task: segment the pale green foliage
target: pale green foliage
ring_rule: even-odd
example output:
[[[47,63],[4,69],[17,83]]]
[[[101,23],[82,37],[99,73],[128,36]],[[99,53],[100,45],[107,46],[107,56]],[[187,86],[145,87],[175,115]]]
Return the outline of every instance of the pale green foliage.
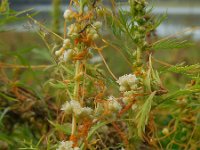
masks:
[[[187,65],[181,64],[177,64],[179,65],[172,66],[168,68],[167,67],[167,71],[173,72],[175,73],[184,74],[188,75],[195,76],[200,73],[200,64]]]
[[[181,41],[178,39],[165,39],[167,40],[162,40],[154,43],[152,46],[153,49],[156,50],[164,50],[168,49],[166,50],[173,49],[186,48],[191,46],[193,45],[192,43],[185,40]]]
[[[155,96],[156,92],[152,92],[148,98],[146,99],[144,103],[141,107],[139,111],[136,116],[136,120],[137,128],[138,135],[142,140],[143,138],[143,134],[145,131],[145,126],[147,125],[150,113],[153,100],[154,96]]]

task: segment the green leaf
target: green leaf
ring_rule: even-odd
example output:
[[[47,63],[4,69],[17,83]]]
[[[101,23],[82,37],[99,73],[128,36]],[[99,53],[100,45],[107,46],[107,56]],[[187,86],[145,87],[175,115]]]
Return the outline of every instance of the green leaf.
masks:
[[[153,108],[155,108],[164,103],[167,102],[174,100],[176,100],[178,97],[187,95],[188,96],[192,94],[199,93],[200,93],[200,88],[199,86],[195,86],[190,89],[181,89],[177,91],[173,92],[168,93],[170,94],[165,95],[158,100],[156,105],[153,106]]]
[[[71,124],[70,123],[66,123],[61,125],[57,123],[55,123],[49,120],[50,124],[54,126],[55,128],[55,130],[64,132],[65,134],[70,135],[71,133]]]
[[[49,83],[53,88],[60,89],[66,89],[66,85],[63,83],[59,81],[56,81],[59,83],[55,83],[49,82]]]
[[[200,89],[194,88],[196,89],[182,89],[178,91],[171,93],[169,93],[169,94],[165,96],[163,101],[167,101],[175,99],[179,97],[180,96],[189,95],[195,93],[199,93],[200,91]]]
[[[199,74],[200,70],[200,64],[188,65],[183,66],[182,64],[180,64],[178,65],[172,66],[166,70],[169,71],[176,73],[193,73],[198,72]]]
[[[151,20],[154,20],[155,24],[154,25],[151,29],[152,30],[156,29],[167,17],[167,13],[164,14],[153,19]]]
[[[16,99],[11,97],[4,94],[5,93],[0,92],[0,97],[2,97],[7,100],[10,101],[19,101]]]
[[[151,108],[154,96],[155,96],[156,92],[155,91],[151,93],[151,94],[145,102],[141,109],[136,116],[137,126],[138,131],[138,135],[141,139],[143,138],[143,134],[145,131],[145,126],[147,125],[149,117],[149,115]]]
[[[189,47],[193,45],[192,43],[185,40],[184,41],[180,41],[176,39],[167,39],[165,40],[161,40],[157,42],[155,42],[152,46],[153,49],[156,50],[161,50],[176,49]]]
[[[3,121],[2,121],[4,117],[6,114],[10,109],[8,106],[7,109],[6,107],[2,113],[0,113],[1,114],[0,117],[0,126],[3,126]]]

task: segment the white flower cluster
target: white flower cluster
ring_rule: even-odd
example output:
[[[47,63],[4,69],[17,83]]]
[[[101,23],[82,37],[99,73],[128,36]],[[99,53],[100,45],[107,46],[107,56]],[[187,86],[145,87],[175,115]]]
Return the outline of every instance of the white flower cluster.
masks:
[[[95,40],[99,37],[98,32],[99,29],[101,28],[102,24],[101,22],[97,21],[95,22],[89,26],[88,26],[86,30],[87,38],[90,39]],[[69,26],[67,29],[67,34],[68,36],[73,38],[78,36],[80,31],[82,30],[80,29],[83,29],[85,25],[74,23],[70,25]],[[74,17],[75,19],[76,14],[77,13],[71,10],[72,9],[67,9],[66,11],[65,9],[64,16],[63,14],[64,19],[69,20],[69,21],[73,19]]]
[[[89,39],[95,40],[99,37],[98,32],[98,30],[102,27],[102,23],[98,21],[96,23],[95,21],[92,25],[92,27],[86,29],[87,37]]]
[[[127,74],[129,75],[125,75],[121,77],[117,80],[117,82],[120,86],[120,91],[123,92],[134,90],[136,90],[138,87],[138,81],[137,77],[133,74]]]
[[[67,29],[67,34],[68,36],[73,38],[78,36],[81,29],[81,25],[79,24],[74,23],[70,25],[69,25]]]
[[[108,109],[112,112],[117,112],[121,110],[122,108],[122,107],[118,102],[115,97],[111,96],[108,98]]]
[[[63,45],[59,50],[55,51],[55,55],[58,56],[60,61],[68,62],[69,61],[72,59],[74,52],[74,50],[70,48],[73,46],[71,46],[71,42],[70,39],[66,39],[63,41]]]
[[[84,117],[90,117],[91,113],[92,115],[93,110],[91,108],[87,107],[81,107],[80,103],[78,101],[72,100],[69,102],[70,101],[64,102],[66,103],[62,105],[61,110],[64,111],[67,115],[74,114],[75,114],[76,117],[81,117],[79,116]]]
[[[55,150],[80,150],[80,148],[76,147],[73,148],[73,142],[71,141],[64,141],[60,142],[60,143],[57,149]]]

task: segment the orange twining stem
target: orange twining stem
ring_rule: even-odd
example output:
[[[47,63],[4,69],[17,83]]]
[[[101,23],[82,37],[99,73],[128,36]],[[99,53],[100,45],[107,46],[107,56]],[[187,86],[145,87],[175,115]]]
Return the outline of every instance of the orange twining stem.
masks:
[[[112,124],[115,129],[120,136],[124,142],[125,145],[128,145],[128,140],[125,134],[123,133],[115,122],[112,123]]]
[[[72,58],[75,60],[83,60],[86,56],[88,54],[88,50],[83,50],[83,51],[79,53],[75,56]]]
[[[121,110],[118,114],[119,118],[121,116],[131,108],[135,101],[131,103]]]
[[[76,136],[72,134],[70,137],[70,141],[74,142],[73,143],[73,147],[76,147],[78,144],[78,140]]]

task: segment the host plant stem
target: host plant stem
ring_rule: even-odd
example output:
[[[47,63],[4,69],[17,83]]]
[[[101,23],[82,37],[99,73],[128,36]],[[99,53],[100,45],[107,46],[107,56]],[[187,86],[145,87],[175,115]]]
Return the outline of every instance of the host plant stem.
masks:
[[[80,68],[80,62],[81,61],[77,60],[75,65],[75,81],[74,94],[73,92],[74,96],[74,99],[78,101],[79,101],[79,94],[78,96],[79,92],[79,79],[76,78],[79,74]],[[77,123],[75,114],[73,114],[72,119],[72,127],[71,136],[74,136],[75,135]],[[84,8],[83,4],[83,0],[78,1],[80,2],[80,4],[79,13],[82,14],[83,12],[83,6]]]
[[[61,12],[60,7],[61,1],[59,0],[53,0],[53,31],[58,34],[59,33],[60,23],[60,16]]]
[[[80,63],[77,59],[75,66],[75,70],[76,68],[75,72],[75,82],[74,91],[73,96],[74,94],[74,100],[79,101],[79,94],[78,96],[79,90],[79,79],[76,78],[79,74],[80,68]],[[76,118],[76,117],[73,113],[72,120],[72,128],[71,135],[73,136],[75,134],[76,130],[76,123],[77,125]]]

